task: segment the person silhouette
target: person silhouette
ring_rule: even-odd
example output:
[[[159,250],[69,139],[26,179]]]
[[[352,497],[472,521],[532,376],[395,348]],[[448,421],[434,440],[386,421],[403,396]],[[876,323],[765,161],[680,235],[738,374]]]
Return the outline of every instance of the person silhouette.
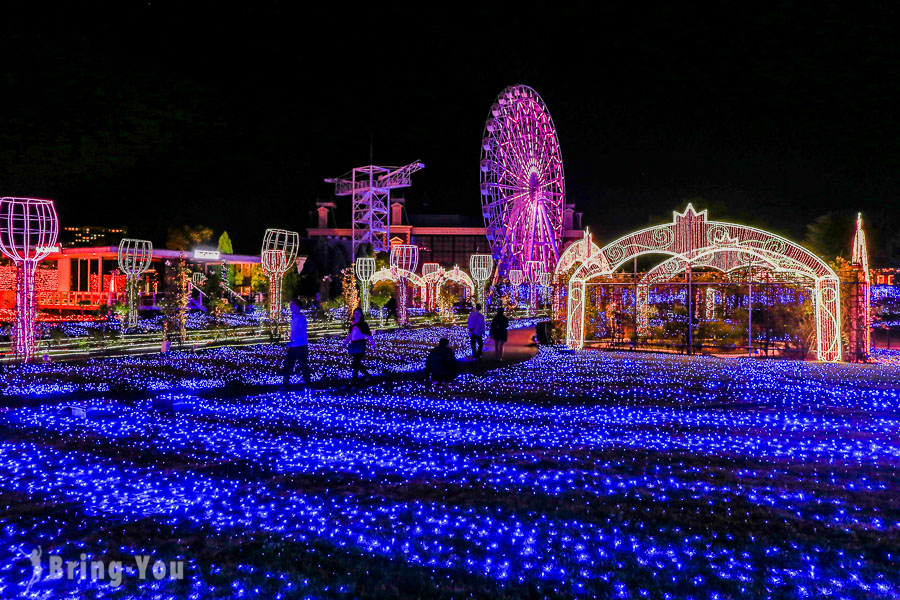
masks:
[[[41,579],[43,568],[42,570],[41,559],[42,551],[40,546],[39,546],[30,553],[23,552],[19,547],[19,551],[23,556],[28,557],[32,564],[33,570],[32,576],[26,587],[25,592],[27,594],[29,593],[32,586]]]

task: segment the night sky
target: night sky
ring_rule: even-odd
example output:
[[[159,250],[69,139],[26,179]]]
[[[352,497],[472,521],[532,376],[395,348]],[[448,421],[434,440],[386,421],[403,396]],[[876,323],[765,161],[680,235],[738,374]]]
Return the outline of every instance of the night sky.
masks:
[[[229,231],[237,252],[256,252],[265,227],[305,229],[316,200],[331,198],[332,187],[322,181],[369,162],[371,138],[375,164],[400,165],[419,159],[427,165],[406,193],[410,212],[460,212],[480,216],[478,161],[484,122],[494,97],[508,84],[525,83],[540,92],[557,125],[567,177],[567,193],[602,240],[671,216],[688,198],[701,197],[716,217],[746,220],[800,240],[808,222],[829,211],[863,211],[884,236],[898,232],[900,145],[898,141],[898,10],[895,3],[800,4],[721,3],[718,8],[693,9],[676,2],[665,8],[599,3],[576,9],[558,1],[530,11],[515,3],[469,11],[457,3],[353,11],[342,3],[248,2],[236,9],[214,2],[120,2],[105,5],[69,3],[63,8],[6,7],[0,22],[0,194],[55,198],[63,224],[129,225],[131,233],[163,242],[169,225],[202,224]]]

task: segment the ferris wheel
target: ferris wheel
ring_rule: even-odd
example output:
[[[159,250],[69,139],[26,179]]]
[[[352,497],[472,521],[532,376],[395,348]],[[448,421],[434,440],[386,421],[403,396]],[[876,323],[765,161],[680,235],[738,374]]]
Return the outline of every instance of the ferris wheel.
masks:
[[[485,126],[480,167],[482,206],[487,235],[495,258],[499,261],[498,269],[505,273],[513,269],[523,269],[528,261],[541,261],[546,272],[552,272],[559,258],[565,197],[564,172],[557,134],[548,109],[536,91],[525,85],[508,86],[501,92],[492,106]]]

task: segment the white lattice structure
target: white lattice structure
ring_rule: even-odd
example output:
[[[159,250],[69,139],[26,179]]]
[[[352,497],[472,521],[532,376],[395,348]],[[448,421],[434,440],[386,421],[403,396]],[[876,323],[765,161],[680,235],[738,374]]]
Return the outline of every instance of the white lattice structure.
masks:
[[[485,306],[484,290],[485,284],[491,277],[493,273],[494,262],[492,255],[484,254],[474,254],[470,256],[470,273],[472,278],[476,283],[476,302]]]
[[[411,175],[424,167],[423,163],[417,161],[401,167],[388,167],[371,165],[355,168],[349,173],[337,178],[325,179],[329,183],[334,183],[337,196],[352,196],[352,255],[356,257],[359,246],[371,243],[373,251],[387,252],[390,248],[390,195],[392,189],[411,186]]]
[[[414,245],[404,244],[400,244],[392,247],[390,253],[390,260],[391,268],[396,270],[398,274],[398,323],[401,325],[406,325],[408,321],[407,314],[407,298],[408,292],[407,285],[409,278],[402,274],[407,273],[414,273],[418,264],[418,247]]]
[[[577,267],[568,284],[567,342],[570,347],[581,348],[584,342],[584,306],[587,282],[598,277],[611,274],[628,261],[646,254],[670,255],[671,267],[664,268],[675,272],[684,265],[716,266],[752,257],[751,267],[765,268],[793,279],[802,279],[811,287],[815,301],[817,329],[817,355],[820,360],[831,362],[841,360],[839,279],[833,270],[819,258],[800,246],[782,237],[754,228],[726,222],[707,221],[707,210],[697,213],[690,204],[682,213],[675,212],[673,222],[645,229],[625,236],[603,247],[599,252]]]
[[[117,255],[119,268],[126,276],[127,300],[128,309],[127,320],[128,326],[132,327],[136,325],[138,316],[138,284],[140,276],[150,267],[153,251],[153,247],[151,241],[127,238],[123,238],[120,242]]]
[[[36,265],[55,249],[58,231],[58,220],[53,201],[40,199],[5,197],[0,199],[0,251],[14,262],[16,269],[16,319],[13,331],[13,347],[15,354],[26,363],[34,356],[37,309],[35,294],[35,277]]]
[[[269,319],[276,322],[282,322],[282,287],[284,274],[295,265],[299,243],[299,233],[280,229],[266,229],[261,250],[261,267],[269,280]]]
[[[362,257],[356,259],[354,264],[355,274],[358,280],[361,293],[361,309],[364,315],[368,315],[370,310],[370,303],[369,299],[370,287],[370,283],[376,269],[376,262],[374,258],[368,257]]]

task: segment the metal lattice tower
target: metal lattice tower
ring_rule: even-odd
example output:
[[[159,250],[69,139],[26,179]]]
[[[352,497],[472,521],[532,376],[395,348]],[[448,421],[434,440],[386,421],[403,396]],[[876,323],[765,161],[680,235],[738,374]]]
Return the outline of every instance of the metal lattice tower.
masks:
[[[129,328],[137,325],[138,311],[137,301],[138,283],[141,274],[149,268],[153,252],[153,247],[151,241],[127,238],[123,238],[120,242],[118,249],[118,262],[119,268],[126,276],[127,303],[128,307],[127,321]]]
[[[14,262],[16,269],[16,319],[13,332],[14,352],[27,363],[34,354],[37,305],[35,294],[35,273],[37,263],[51,252],[57,240],[58,220],[53,201],[40,199],[0,197],[0,251]]]
[[[386,252],[390,250],[389,236],[390,230],[390,195],[392,189],[411,186],[411,175],[425,167],[423,163],[417,161],[401,167],[387,167],[371,165],[355,168],[343,176],[325,179],[326,183],[335,183],[335,195],[340,196],[352,195],[352,248],[354,258],[360,245],[371,244],[374,252]]]

